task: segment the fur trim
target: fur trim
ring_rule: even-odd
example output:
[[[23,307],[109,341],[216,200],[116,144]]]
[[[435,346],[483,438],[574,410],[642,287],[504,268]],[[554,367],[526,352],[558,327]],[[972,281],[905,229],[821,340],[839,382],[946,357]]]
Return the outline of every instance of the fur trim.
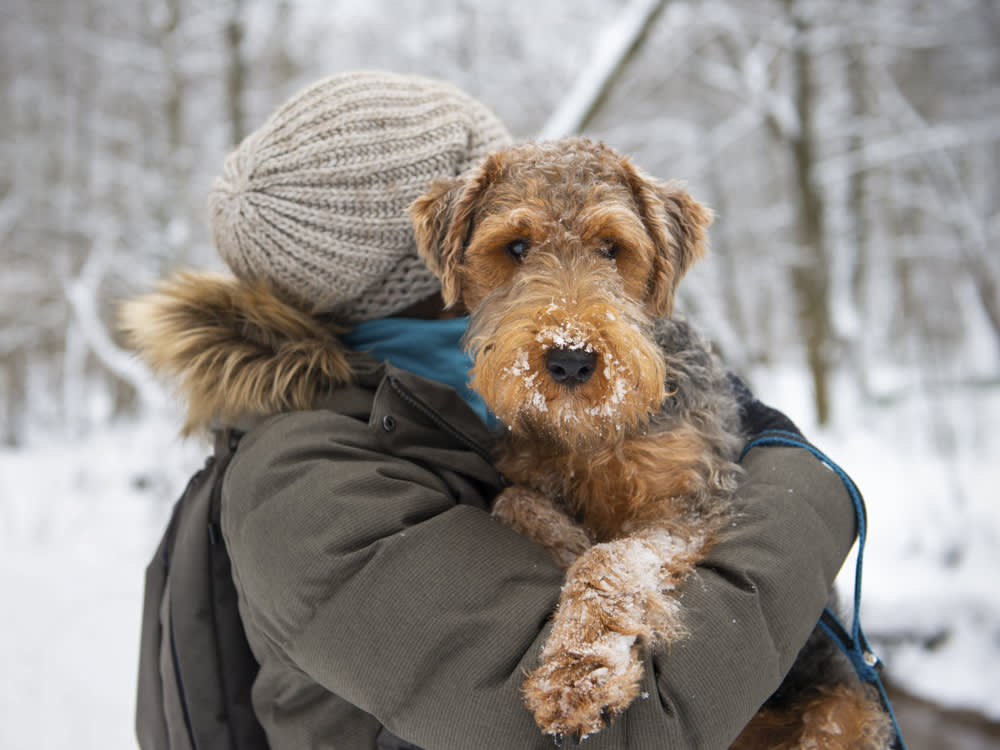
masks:
[[[230,420],[244,416],[312,408],[320,398],[353,379],[337,330],[277,297],[265,281],[249,283],[219,273],[184,271],[160,283],[154,292],[126,301],[119,309],[119,320],[128,342],[157,373],[175,380],[187,407],[184,435],[209,426],[214,419]]]

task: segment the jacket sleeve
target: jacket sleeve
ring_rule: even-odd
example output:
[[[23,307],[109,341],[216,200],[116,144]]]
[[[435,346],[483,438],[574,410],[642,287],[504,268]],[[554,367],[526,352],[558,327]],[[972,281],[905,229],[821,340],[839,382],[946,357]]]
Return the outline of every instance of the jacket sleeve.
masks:
[[[441,478],[419,463],[394,459],[351,437],[349,427],[332,414],[318,412],[305,418],[275,420],[263,433],[247,435],[229,471],[225,497],[227,542],[247,600],[244,615],[314,681],[373,715],[397,735],[426,748],[552,748],[522,704],[519,691],[524,673],[536,663],[562,578],[543,550],[497,523],[480,509],[456,504]],[[586,740],[589,748],[725,748],[778,684],[818,618],[830,585],[853,541],[852,505],[835,475],[804,450],[792,448],[756,448],[747,455],[743,518],[683,588],[689,637],[648,657],[645,694],[608,728]]]
[[[653,656],[652,711],[663,715],[665,746],[673,748],[726,748],[778,686],[820,617],[834,580],[854,542],[856,532],[855,507],[839,476],[809,451],[792,447],[760,447],[750,450],[741,462],[747,473],[739,493],[743,511],[727,534],[712,550],[683,588],[683,612],[690,636]]]
[[[419,462],[394,458],[373,445],[364,423],[320,411],[276,418],[243,438],[224,483],[224,527],[233,565],[245,598],[244,619],[286,654],[292,664],[322,686],[378,718],[391,732],[425,748],[512,747],[551,748],[520,701],[523,671],[535,660],[541,632],[560,592],[561,575],[544,550],[499,524],[480,508],[457,504],[443,479]]]

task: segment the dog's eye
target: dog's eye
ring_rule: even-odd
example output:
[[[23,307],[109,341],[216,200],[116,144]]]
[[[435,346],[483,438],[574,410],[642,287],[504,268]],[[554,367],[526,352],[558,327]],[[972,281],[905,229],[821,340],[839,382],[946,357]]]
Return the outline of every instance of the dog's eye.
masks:
[[[524,240],[515,240],[506,244],[506,251],[510,257],[517,261],[522,261],[526,254],[530,244]]]
[[[600,250],[601,254],[610,259],[615,259],[619,252],[620,248],[618,244],[612,241],[603,241]]]

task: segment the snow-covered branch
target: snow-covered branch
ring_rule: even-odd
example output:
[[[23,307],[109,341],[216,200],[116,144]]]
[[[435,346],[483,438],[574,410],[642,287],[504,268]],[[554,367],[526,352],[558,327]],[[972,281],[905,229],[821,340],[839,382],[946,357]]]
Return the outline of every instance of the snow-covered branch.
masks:
[[[539,132],[539,139],[552,139],[580,133],[586,126],[605,95],[641,44],[647,32],[665,6],[667,0],[632,0],[618,20],[603,33],[595,46],[595,53],[591,61],[580,74],[571,89]]]
[[[147,368],[129,352],[120,348],[113,340],[100,316],[97,303],[99,286],[110,264],[112,251],[102,244],[91,251],[78,276],[64,284],[65,296],[73,312],[76,329],[89,349],[108,371],[134,387],[143,406],[152,409],[159,408],[164,402],[162,389]]]

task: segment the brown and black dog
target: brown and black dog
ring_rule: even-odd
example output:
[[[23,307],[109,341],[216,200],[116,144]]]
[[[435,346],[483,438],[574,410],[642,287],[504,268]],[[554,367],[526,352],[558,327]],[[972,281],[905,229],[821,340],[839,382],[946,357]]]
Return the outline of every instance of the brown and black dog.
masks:
[[[734,517],[734,495],[741,473],[736,460],[743,443],[737,405],[729,380],[688,325],[671,317],[675,291],[685,272],[705,251],[711,214],[677,184],[654,181],[609,147],[579,137],[544,143],[523,143],[489,156],[481,166],[457,178],[438,181],[411,208],[420,254],[440,278],[446,304],[463,304],[472,315],[466,342],[473,356],[472,384],[508,429],[497,456],[498,469],[513,483],[497,498],[493,514],[514,529],[546,546],[568,573],[539,666],[526,677],[523,695],[543,732],[579,738],[597,731],[637,697],[643,668],[639,650],[685,636],[678,588]],[[766,706],[733,747],[742,748],[879,748],[888,745],[888,722],[879,705],[849,672],[824,670],[792,705]]]

